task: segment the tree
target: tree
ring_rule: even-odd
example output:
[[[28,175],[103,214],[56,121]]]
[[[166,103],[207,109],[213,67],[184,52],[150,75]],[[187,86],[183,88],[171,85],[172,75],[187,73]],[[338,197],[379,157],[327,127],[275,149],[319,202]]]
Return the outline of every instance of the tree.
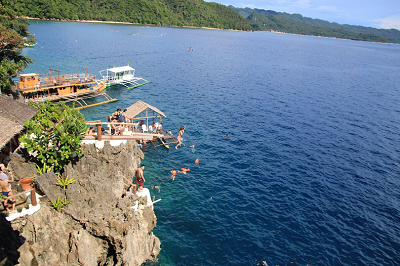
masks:
[[[86,129],[84,117],[78,110],[67,106],[63,101],[58,104],[53,104],[49,102],[35,103],[28,104],[40,111],[30,120],[24,122],[29,134],[24,135],[21,140],[27,150],[34,154],[40,167],[46,166],[54,168],[54,172],[61,173],[66,165],[76,157],[83,157],[83,150],[81,145]]]
[[[26,67],[30,63],[32,62],[31,58],[27,57],[21,55],[22,49],[26,43],[33,43],[35,40],[33,36],[29,34],[28,29],[29,23],[27,19],[17,17],[12,9],[9,8],[10,6],[7,0],[0,0],[0,92],[7,88],[11,88],[12,82],[11,77],[16,75],[18,71]]]

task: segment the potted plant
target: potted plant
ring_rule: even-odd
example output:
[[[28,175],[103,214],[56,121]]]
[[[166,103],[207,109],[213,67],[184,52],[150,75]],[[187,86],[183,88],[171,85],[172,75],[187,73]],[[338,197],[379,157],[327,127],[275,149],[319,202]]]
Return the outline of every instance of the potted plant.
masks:
[[[32,187],[33,189],[33,177],[27,177],[22,179],[19,181],[19,185],[20,184],[23,191],[26,191],[31,189]]]
[[[29,209],[30,206],[28,202],[26,202],[25,205],[25,209]]]
[[[5,217],[8,217],[9,216],[9,212],[7,211],[4,212]]]
[[[18,207],[17,210],[18,213],[21,213],[22,211],[22,207]]]

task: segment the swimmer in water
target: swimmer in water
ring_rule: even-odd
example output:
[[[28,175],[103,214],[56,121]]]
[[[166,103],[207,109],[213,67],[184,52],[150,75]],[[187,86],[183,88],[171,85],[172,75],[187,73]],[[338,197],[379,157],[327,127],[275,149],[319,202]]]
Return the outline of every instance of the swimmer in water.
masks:
[[[195,151],[194,147],[196,146],[193,144],[190,146],[192,149],[193,154]]]
[[[177,173],[176,170],[172,170],[171,173],[172,174],[171,178],[174,180],[175,180],[176,174]]]
[[[160,187],[156,185],[150,187],[153,189],[158,189],[158,192],[160,192]]]
[[[230,138],[229,134],[227,134],[226,133],[225,138]]]
[[[186,168],[181,168],[181,173],[186,174],[187,174],[188,170],[189,171],[191,170]]]

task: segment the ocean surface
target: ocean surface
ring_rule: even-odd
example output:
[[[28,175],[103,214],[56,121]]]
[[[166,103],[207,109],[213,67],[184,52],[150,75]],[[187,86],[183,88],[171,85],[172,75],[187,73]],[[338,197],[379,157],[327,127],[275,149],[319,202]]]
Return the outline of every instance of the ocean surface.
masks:
[[[150,190],[160,201],[154,207],[158,223],[153,233],[160,238],[162,250],[158,257],[160,262],[145,265],[255,265],[263,259],[270,265],[400,265],[400,55],[399,45],[260,32],[243,32],[185,28],[147,27],[134,25],[64,22],[44,22],[32,20],[28,30],[37,37],[37,47],[24,49],[24,54],[35,59],[24,73],[34,72],[46,74],[49,66],[64,73],[76,73],[80,65],[99,77],[99,71],[109,67],[129,64],[136,69],[136,74],[152,82],[143,86],[129,90],[121,86],[111,87],[105,91],[120,101],[81,111],[88,120],[106,120],[107,115],[119,108],[123,109],[141,100],[160,109],[167,116],[162,125],[177,135],[180,126],[187,126],[183,136],[185,145],[176,149],[154,148],[151,144],[145,147],[145,187],[160,186],[160,192]],[[173,181],[170,172],[184,167],[191,168],[187,175],[179,174]],[[197,157],[200,164],[193,163]]]

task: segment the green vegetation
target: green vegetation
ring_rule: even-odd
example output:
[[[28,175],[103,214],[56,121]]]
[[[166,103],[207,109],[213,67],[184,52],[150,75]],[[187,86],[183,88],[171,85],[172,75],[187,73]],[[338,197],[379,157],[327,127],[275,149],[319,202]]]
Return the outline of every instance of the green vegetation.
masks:
[[[139,0],[135,1],[129,0],[99,0],[95,1],[83,0],[70,1],[68,0],[9,0],[13,2],[11,5],[17,14],[34,18],[47,19],[90,20],[106,21],[127,22],[145,24],[207,27],[227,29],[250,30],[250,26],[246,20],[236,12],[226,6],[215,3],[210,3],[199,0]]]
[[[63,199],[60,199],[60,196],[58,196],[57,201],[56,199],[53,203],[53,201],[51,201],[53,208],[57,211],[58,211],[64,206],[68,205],[72,200],[67,200],[65,196]]]
[[[375,42],[396,43],[400,43],[400,31],[395,29],[379,29],[368,27],[345,25],[330,22],[318,19],[313,19],[305,17],[299,14],[290,14],[282,12],[277,12],[269,10],[244,8],[236,8],[232,6],[228,6],[232,9],[236,11],[244,17],[245,17],[251,26],[252,30],[263,31],[273,31],[289,33],[306,35],[330,37]]]
[[[52,168],[50,166],[46,165],[46,162],[44,162],[42,167],[40,167],[37,163],[36,166],[36,170],[39,175],[46,174],[44,173],[48,173],[50,172]]]
[[[74,178],[69,179],[68,176],[64,179],[63,179],[61,175],[58,174],[57,180],[58,182],[56,184],[62,187],[64,188],[62,189],[66,189],[66,187],[70,184],[71,184],[76,181]]]
[[[25,45],[35,42],[35,40],[33,36],[29,34],[28,29],[29,21],[26,19],[16,17],[15,13],[11,8],[12,5],[9,4],[7,0],[0,0],[0,92],[10,89],[10,88],[13,83],[11,77],[16,75],[18,71],[25,68],[32,61],[31,58],[27,57],[21,55],[22,49]]]
[[[84,117],[79,111],[67,106],[65,103],[53,104],[49,102],[43,103],[29,103],[33,107],[39,109],[39,112],[30,120],[24,123],[29,133],[25,135],[20,139],[26,149],[34,154],[37,160],[37,167],[40,171],[45,172],[50,168],[53,168],[55,173],[61,173],[66,165],[75,158],[79,158],[83,156],[83,151],[81,144],[86,128]]]
[[[135,1],[129,0],[78,0],[74,1],[66,0],[9,0],[13,9],[17,14],[29,17],[43,19],[70,20],[91,20],[124,22],[170,26],[182,26],[205,27],[228,29],[265,31],[273,31],[305,35],[329,37],[375,42],[400,43],[400,31],[394,29],[390,30],[348,25],[343,25],[322,20],[308,18],[298,14],[291,14],[260,9],[227,7],[221,4],[205,2],[201,0],[139,0]],[[2,70],[0,66],[0,79],[2,76]],[[7,66],[8,70],[13,67]]]

